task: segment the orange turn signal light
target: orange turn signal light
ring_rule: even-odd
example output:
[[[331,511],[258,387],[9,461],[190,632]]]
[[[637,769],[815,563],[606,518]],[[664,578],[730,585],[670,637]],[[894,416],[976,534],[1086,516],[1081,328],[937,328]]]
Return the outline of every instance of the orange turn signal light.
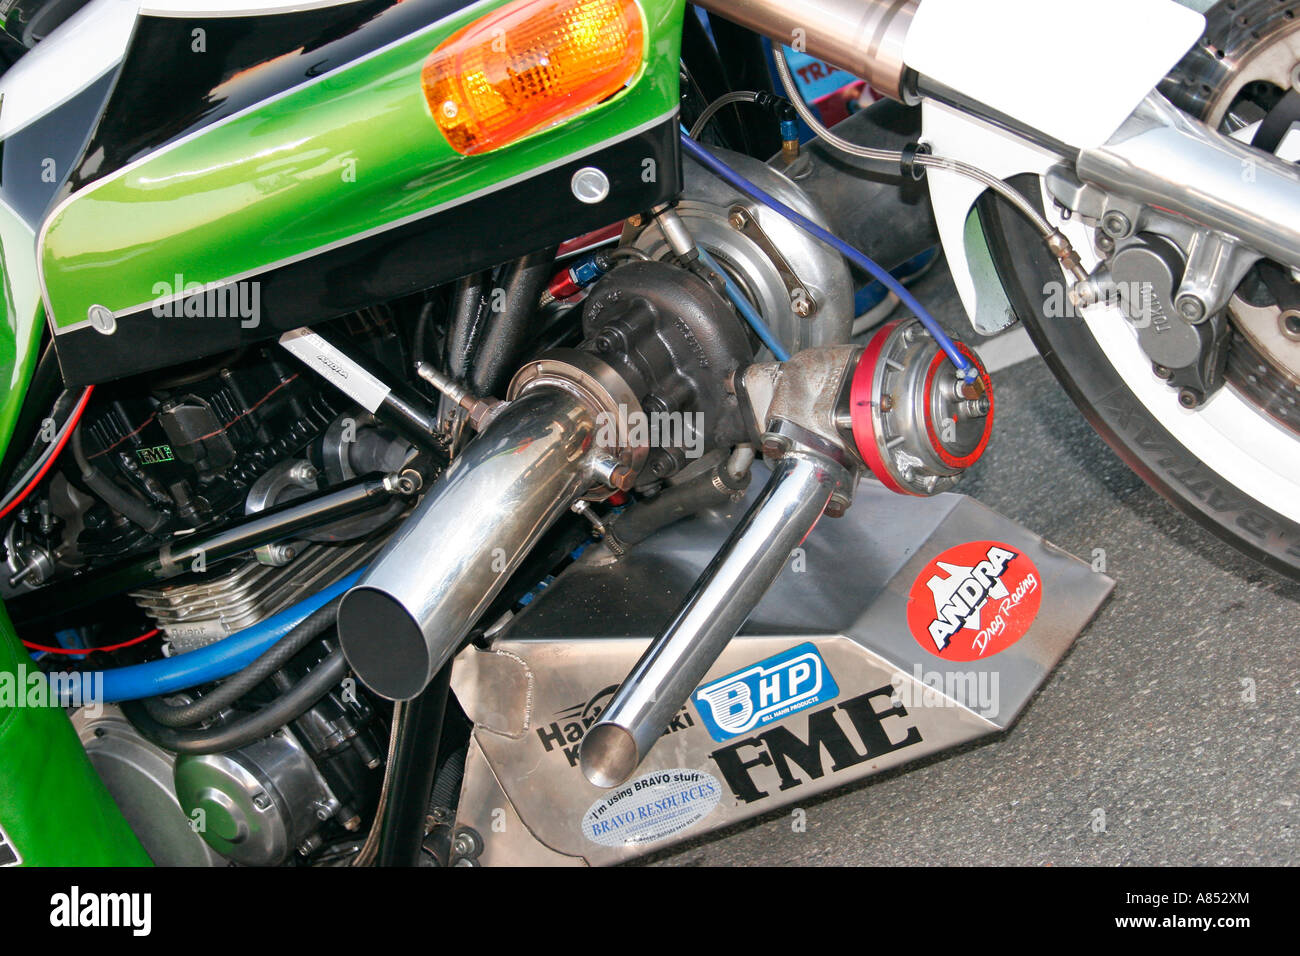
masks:
[[[636,75],[642,63],[645,29],[643,15],[635,0],[516,0],[471,23],[439,44],[427,59],[422,71],[422,86],[431,113],[453,149],[468,156],[499,148],[579,113],[617,93]]]

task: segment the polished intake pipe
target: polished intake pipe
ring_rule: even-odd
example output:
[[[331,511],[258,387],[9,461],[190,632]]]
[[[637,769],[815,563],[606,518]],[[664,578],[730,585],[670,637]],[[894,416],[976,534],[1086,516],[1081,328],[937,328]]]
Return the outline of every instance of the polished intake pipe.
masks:
[[[402,701],[416,697],[452,657],[476,620],[498,593],[539,538],[590,485],[595,416],[580,400],[560,388],[547,386],[527,391],[497,414],[440,479],[342,601],[337,619],[341,646],[354,672],[367,687],[385,698]]]
[[[635,665],[596,724],[585,734],[580,747],[581,769],[592,785],[609,788],[628,779],[778,576],[793,550],[804,540],[826,508],[834,489],[849,478],[844,467],[816,454],[795,449],[775,464],[768,483],[689,593],[679,611]]]
[[[921,0],[724,0],[699,0],[699,4],[711,13],[732,21],[780,43],[791,45],[868,81],[875,90],[895,99],[904,99],[903,82],[907,69],[903,61],[904,41]]]

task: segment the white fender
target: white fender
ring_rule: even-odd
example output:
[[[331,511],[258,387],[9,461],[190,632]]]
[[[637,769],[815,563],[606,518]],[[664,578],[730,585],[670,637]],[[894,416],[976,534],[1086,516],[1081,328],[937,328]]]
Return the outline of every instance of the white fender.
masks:
[[[1059,141],[1082,150],[1106,142],[1145,97],[1204,33],[1205,17],[1173,0],[922,0],[906,36],[903,60],[925,77],[958,92]]]
[[[1084,148],[1105,142],[1196,41],[1204,31],[1205,17],[1173,0],[923,0],[906,40],[905,61],[925,76],[1071,147]],[[1004,326],[1004,297],[986,262],[986,250],[967,247],[966,220],[983,187],[974,181],[937,169],[928,174],[934,215],[957,290],[974,327],[987,334]],[[1041,174],[1061,158],[1019,137],[929,99],[923,104],[923,139],[939,154],[975,164],[1004,179],[1022,173]],[[1080,56],[1115,68],[1085,69],[1072,61]]]
[[[986,187],[971,178],[941,169],[929,169],[927,175],[936,224],[956,289],[974,327],[983,334],[991,334],[1011,323],[1005,312],[1004,298],[995,276],[981,260],[978,249],[968,249],[965,229],[969,212]],[[922,140],[932,146],[935,154],[963,160],[986,170],[1003,180],[1022,173],[1041,174],[1060,161],[1060,157],[1001,129],[931,100],[923,104]]]

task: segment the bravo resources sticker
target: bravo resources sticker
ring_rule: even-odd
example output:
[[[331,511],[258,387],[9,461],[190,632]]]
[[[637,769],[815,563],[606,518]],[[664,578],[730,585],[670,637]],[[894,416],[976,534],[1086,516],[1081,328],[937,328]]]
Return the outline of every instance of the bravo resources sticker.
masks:
[[[908,598],[907,617],[910,632],[922,647],[945,660],[966,662],[981,660],[1007,649],[1027,633],[1039,610],[1042,594],[1041,576],[1030,558],[1000,542],[980,541],[951,547],[927,564],[913,584]]]
[[[722,791],[718,780],[707,772],[687,769],[667,769],[642,775],[591,806],[582,820],[583,831],[588,840],[604,846],[641,846],[659,841],[689,828],[707,816],[717,805]]]
[[[834,698],[838,695],[839,690],[826,664],[813,644],[806,643],[699,687],[692,698],[713,740],[722,742]]]

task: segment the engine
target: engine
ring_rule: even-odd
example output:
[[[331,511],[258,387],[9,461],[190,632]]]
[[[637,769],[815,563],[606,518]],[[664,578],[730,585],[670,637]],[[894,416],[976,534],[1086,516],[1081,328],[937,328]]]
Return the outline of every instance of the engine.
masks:
[[[452,702],[438,724],[419,716],[430,695],[445,701],[450,663],[468,642],[482,641],[588,549],[616,562],[666,525],[742,500],[758,462],[788,483],[763,494],[802,497],[769,539],[749,545],[757,578],[775,572],[816,515],[844,513],[860,480],[877,481],[902,494],[929,495],[948,490],[985,449],[992,423],[992,385],[973,353],[914,320],[889,323],[854,345],[853,272],[840,254],[761,202],[692,164],[681,199],[627,219],[616,244],[584,252],[545,251],[237,352],[96,387],[93,395],[64,394],[45,426],[68,447],[48,483],[14,510],[5,533],[8,605],[22,630],[81,657],[73,666],[125,671],[167,663],[188,676],[112,691],[121,707],[77,716],[84,746],[123,806],[156,811],[141,835],[155,860],[250,865],[355,865],[383,856],[380,816],[423,824],[423,852],[438,862],[473,862],[475,837],[452,829],[469,727]],[[622,690],[582,751],[590,779],[619,781],[657,731],[677,688],[657,685],[653,703],[630,701]],[[752,181],[813,222],[830,224],[806,190],[768,164],[720,151]],[[687,636],[722,635],[750,598],[750,588],[716,583],[735,607]],[[807,157],[797,175],[825,193],[839,173]],[[432,798],[412,806],[405,781],[422,774]],[[18,476],[42,464],[36,453],[11,465]]]

